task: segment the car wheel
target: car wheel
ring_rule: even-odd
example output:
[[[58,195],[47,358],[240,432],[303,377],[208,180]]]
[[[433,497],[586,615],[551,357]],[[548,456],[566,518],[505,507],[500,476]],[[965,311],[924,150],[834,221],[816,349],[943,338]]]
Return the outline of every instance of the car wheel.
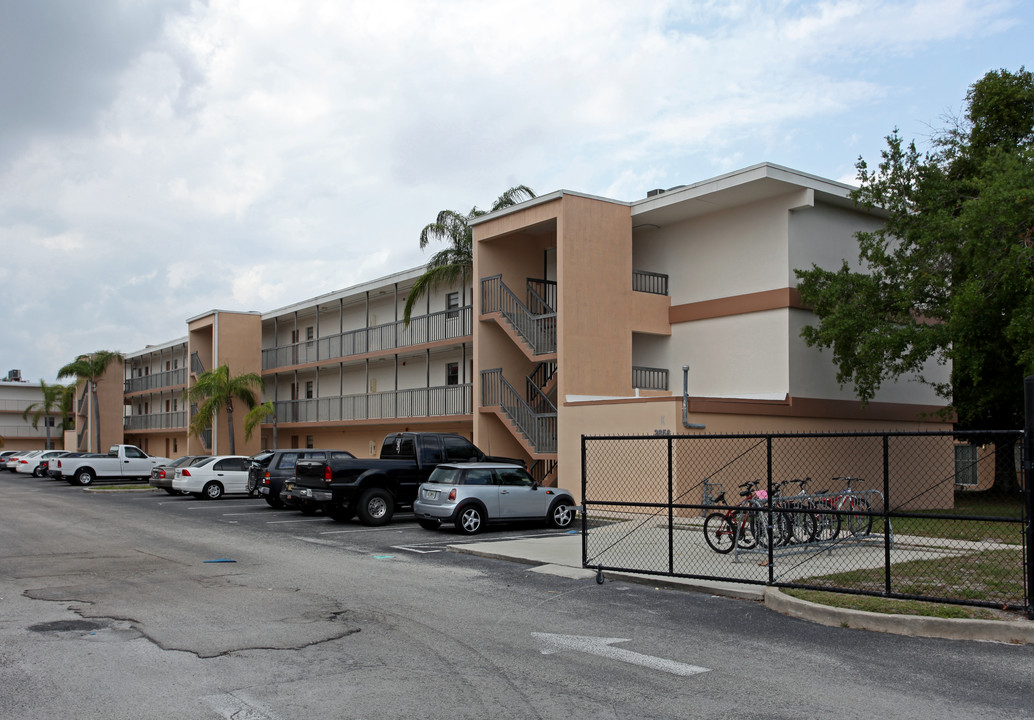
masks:
[[[74,477],[75,483],[81,486],[88,486],[92,484],[95,479],[91,470],[85,468],[77,471]]]
[[[211,500],[216,500],[222,497],[223,493],[223,487],[218,482],[212,481],[205,485],[202,492],[202,496],[206,499]]]
[[[346,522],[354,516],[355,512],[352,508],[340,505],[326,505],[323,509],[326,515],[336,522]]]
[[[33,477],[38,478],[42,477],[42,473],[39,467],[37,465],[37,467],[33,469],[32,473]]]
[[[167,494],[174,496],[177,496],[183,494],[181,491],[171,488],[163,488]]]
[[[555,501],[549,512],[548,521],[552,526],[558,529],[563,529],[569,527],[575,519],[575,509],[567,499]]]
[[[482,511],[478,506],[470,505],[463,508],[459,513],[455,522],[456,528],[464,534],[473,535],[479,532],[482,528],[485,519]]]
[[[420,526],[424,529],[429,530],[437,530],[441,524],[441,520],[429,519],[419,519],[418,522]]]
[[[277,509],[283,508],[284,506],[283,502],[279,498],[275,498],[267,495],[264,499],[270,507]]]
[[[390,522],[394,508],[394,503],[391,494],[382,488],[370,488],[362,494],[357,510],[361,523],[370,526],[381,526]]]
[[[298,508],[301,513],[308,516],[315,515],[319,510],[319,506],[313,503],[307,503],[299,506]]]

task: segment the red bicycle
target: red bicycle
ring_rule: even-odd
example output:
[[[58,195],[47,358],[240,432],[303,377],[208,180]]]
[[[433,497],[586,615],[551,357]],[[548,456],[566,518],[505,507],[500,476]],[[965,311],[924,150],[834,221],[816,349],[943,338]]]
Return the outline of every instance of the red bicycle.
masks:
[[[758,544],[757,529],[764,526],[759,520],[764,508],[768,495],[766,490],[758,490],[761,480],[755,480],[738,485],[741,489],[740,495],[745,500],[723,512],[718,511],[707,514],[704,524],[704,533],[707,544],[717,553],[725,554],[731,552],[735,546],[744,549],[752,549]],[[714,500],[716,505],[725,504],[725,494],[723,490]]]

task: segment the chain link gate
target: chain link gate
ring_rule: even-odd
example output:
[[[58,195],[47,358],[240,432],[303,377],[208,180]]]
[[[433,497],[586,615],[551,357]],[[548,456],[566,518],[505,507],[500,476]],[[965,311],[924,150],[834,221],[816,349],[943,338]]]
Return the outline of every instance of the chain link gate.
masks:
[[[1030,564],[1029,484],[1021,482],[1019,449],[1025,438],[1023,431],[969,432],[816,433],[749,435],[638,436],[582,436],[583,566],[591,569],[793,588],[799,588],[1014,609],[1030,609],[1028,571]]]

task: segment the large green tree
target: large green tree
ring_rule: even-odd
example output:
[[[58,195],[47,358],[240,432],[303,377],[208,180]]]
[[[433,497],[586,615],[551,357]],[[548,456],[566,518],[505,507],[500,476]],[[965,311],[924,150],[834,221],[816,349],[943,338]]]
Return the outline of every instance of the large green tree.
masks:
[[[482,215],[512,206],[535,197],[535,193],[527,186],[519,185],[510,188],[498,197],[488,212],[475,206],[465,215],[452,210],[443,210],[439,212],[435,221],[425,226],[419,236],[419,247],[424,250],[432,240],[446,242],[447,246],[432,256],[423,275],[418,278],[408,295],[403,314],[404,323],[408,327],[416,301],[430,291],[443,287],[450,287],[459,283],[462,288],[466,286],[466,280],[473,273],[473,234],[469,222]]]
[[[197,436],[212,426],[219,411],[224,410],[226,414],[229,446],[229,454],[235,454],[235,444],[233,414],[235,400],[242,401],[250,410],[258,404],[258,396],[255,390],[261,390],[264,385],[263,379],[257,373],[249,373],[233,376],[228,366],[224,364],[212,370],[201,373],[194,384],[187,392],[188,399],[200,405],[190,424],[190,431]]]
[[[97,400],[97,384],[113,363],[124,363],[124,355],[117,351],[102,350],[93,353],[78,356],[75,361],[64,366],[58,371],[58,378],[75,377],[78,383],[88,383],[88,390],[90,394],[93,411],[93,432],[96,442],[96,452],[101,452],[100,447],[101,442],[100,429],[100,412]]]
[[[854,271],[846,261],[838,270],[797,270],[802,298],[813,307],[819,322],[801,333],[810,345],[831,349],[841,383],[852,383],[860,400],[870,401],[883,382],[906,375],[918,376],[933,385],[956,413],[959,427],[969,429],[1015,428],[1022,423],[1023,377],[1034,372],[1034,76],[1022,68],[1018,72],[992,71],[972,85],[967,93],[965,115],[935,137],[931,150],[922,154],[895,131],[889,137],[878,168],[872,171],[862,158],[857,164],[860,188],[852,194],[857,205],[887,215],[880,230],[857,233],[860,269]],[[931,361],[951,364],[950,382],[938,382],[922,375]]]
[[[32,403],[22,412],[22,419],[29,421],[31,415],[31,423],[34,429],[38,427],[40,420],[44,420],[46,436],[45,449],[49,450],[53,448],[51,437],[51,423],[46,421],[62,411],[63,398],[67,391],[66,386],[59,384],[48,385],[42,379],[40,383],[42,399],[38,402]]]

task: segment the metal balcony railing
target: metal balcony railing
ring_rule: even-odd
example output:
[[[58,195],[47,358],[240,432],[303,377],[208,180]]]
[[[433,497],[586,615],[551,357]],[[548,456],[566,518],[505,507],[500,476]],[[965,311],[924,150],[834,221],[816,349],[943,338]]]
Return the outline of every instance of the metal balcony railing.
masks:
[[[124,429],[133,431],[140,430],[183,429],[187,428],[187,413],[183,411],[127,416],[124,419]]]
[[[634,388],[654,390],[669,390],[669,369],[644,367],[634,367],[632,369],[632,382]]]
[[[193,352],[191,355],[191,372],[197,375],[199,375],[205,372],[205,368],[197,352]]]
[[[125,392],[129,393],[166,388],[187,384],[187,371],[185,367],[172,370],[164,371],[144,376],[129,379],[125,381]]]
[[[551,454],[557,452],[557,413],[540,413],[535,411],[506,380],[500,368],[481,371],[482,390],[481,405],[485,407],[500,407],[503,412],[526,438],[537,453]]]
[[[527,284],[528,307],[534,314],[555,313],[557,309],[557,283],[553,281],[528,278]]]
[[[501,275],[481,279],[481,306],[483,314],[499,312],[522,338],[531,346],[535,355],[554,353],[557,347],[556,326],[557,317],[555,312],[535,313],[503,283]]]
[[[360,394],[276,402],[274,406],[278,423],[309,423],[360,420],[398,419],[422,417],[437,417],[472,414],[472,384],[462,384],[424,388],[407,389],[375,393]]]
[[[270,370],[290,366],[396,349],[445,340],[464,338],[472,336],[472,305],[411,318],[409,327],[400,321],[345,332],[280,347],[270,348],[262,350],[262,370]]]
[[[633,270],[633,291],[663,295],[668,295],[668,287],[669,277],[664,274],[637,270]]]

